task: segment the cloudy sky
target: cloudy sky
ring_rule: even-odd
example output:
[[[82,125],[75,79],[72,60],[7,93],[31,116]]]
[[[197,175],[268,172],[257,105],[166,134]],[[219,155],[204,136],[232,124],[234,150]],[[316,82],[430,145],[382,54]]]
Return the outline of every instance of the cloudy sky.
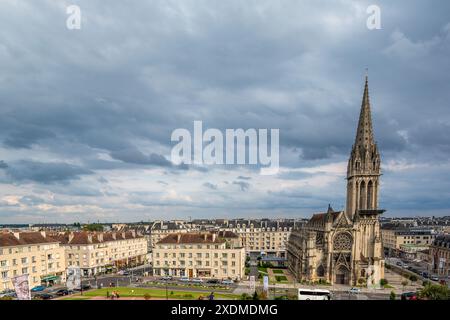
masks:
[[[383,173],[380,206],[387,209],[386,216],[450,215],[450,3],[446,1],[402,1],[198,0],[101,1],[97,0],[1,0],[0,5],[0,223],[29,222],[126,221],[196,217],[306,217],[331,205],[342,210],[345,202],[345,177],[346,163],[354,138],[362,97],[365,68],[369,68],[369,80],[375,135],[382,153]],[[280,128],[280,172],[275,175],[261,175],[257,167],[245,166],[176,166],[171,161],[171,132],[178,127],[192,130],[194,120],[202,120],[204,128]],[[68,30],[66,7],[73,3],[81,8],[81,30]],[[381,30],[368,30],[366,8],[372,4],[381,7]]]

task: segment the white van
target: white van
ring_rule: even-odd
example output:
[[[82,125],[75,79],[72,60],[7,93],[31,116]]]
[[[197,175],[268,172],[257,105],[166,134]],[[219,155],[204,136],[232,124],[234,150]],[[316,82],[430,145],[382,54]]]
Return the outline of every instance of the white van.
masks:
[[[298,300],[331,300],[331,293],[329,290],[321,289],[311,289],[299,288],[298,291]]]

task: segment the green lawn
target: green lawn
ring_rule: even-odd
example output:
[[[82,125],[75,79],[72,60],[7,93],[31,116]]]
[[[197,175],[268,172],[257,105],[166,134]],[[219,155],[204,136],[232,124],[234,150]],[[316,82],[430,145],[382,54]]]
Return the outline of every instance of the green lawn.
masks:
[[[106,297],[107,290],[111,294],[112,291],[117,291],[121,297],[142,297],[147,294],[154,298],[166,298],[166,289],[139,288],[125,287],[116,287],[114,288],[104,288],[85,292],[84,295],[88,297],[101,296]],[[205,297],[211,293],[208,291],[201,292],[197,291],[188,291],[174,290],[168,289],[168,295],[169,299],[198,299],[199,295]],[[214,293],[215,297],[214,298],[232,300],[240,298],[238,295],[225,293]]]
[[[263,272],[261,273],[266,273],[267,275],[267,268],[263,267],[258,267],[258,271]]]
[[[275,276],[276,281],[279,282],[287,281],[287,277],[285,276]]]
[[[274,269],[271,271],[275,274],[283,274],[283,270],[279,269]]]

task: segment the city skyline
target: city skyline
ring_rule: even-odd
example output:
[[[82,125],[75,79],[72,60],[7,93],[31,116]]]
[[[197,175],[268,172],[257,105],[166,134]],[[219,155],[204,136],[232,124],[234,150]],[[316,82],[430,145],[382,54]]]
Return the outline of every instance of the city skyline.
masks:
[[[252,6],[236,1],[211,4],[205,1],[126,5],[117,3],[105,5],[98,1],[78,1],[82,14],[81,30],[67,30],[65,8],[50,1],[15,6],[7,0],[0,5],[0,20],[5,24],[0,30],[0,65],[4,71],[0,78],[0,223],[84,222],[109,221],[116,222],[208,218],[307,218],[326,209],[329,203],[337,210],[344,210],[347,160],[355,135],[364,84],[364,70],[368,68],[373,125],[382,160],[380,207],[386,209],[386,217],[450,215],[449,174],[450,140],[449,85],[450,23],[441,7],[425,8],[426,4],[415,1],[381,2],[382,30],[369,30],[366,26],[368,1],[346,1],[324,7],[313,1],[252,2]],[[261,176],[258,166],[173,165],[170,158],[171,132],[178,128],[192,128],[194,121],[202,121],[205,127],[222,129],[276,128],[280,130],[280,171],[277,175]]]

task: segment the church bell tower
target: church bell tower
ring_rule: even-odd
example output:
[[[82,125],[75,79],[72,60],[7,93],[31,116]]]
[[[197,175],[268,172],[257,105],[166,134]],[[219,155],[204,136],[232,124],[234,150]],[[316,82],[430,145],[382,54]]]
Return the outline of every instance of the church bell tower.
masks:
[[[352,220],[357,212],[378,211],[378,206],[379,178],[381,174],[380,165],[380,156],[377,145],[374,139],[372,124],[368,84],[368,78],[366,74],[364,91],[356,137],[348,163],[347,172],[347,191],[346,214]]]

